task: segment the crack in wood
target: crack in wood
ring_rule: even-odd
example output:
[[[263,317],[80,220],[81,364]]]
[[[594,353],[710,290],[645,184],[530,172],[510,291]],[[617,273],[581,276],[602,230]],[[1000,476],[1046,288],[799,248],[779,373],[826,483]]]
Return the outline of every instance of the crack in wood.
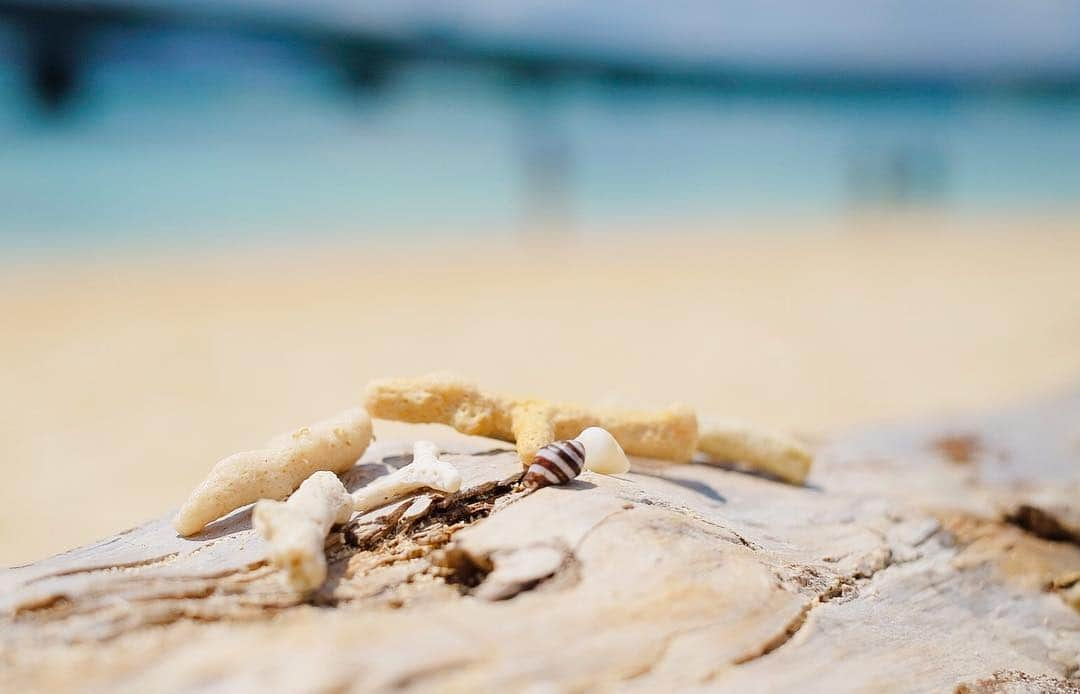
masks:
[[[893,567],[909,563],[915,559],[898,560],[890,548],[885,545],[881,563],[875,566],[859,566],[852,574],[837,576],[832,585],[805,604],[799,612],[779,633],[748,653],[734,660],[733,664],[740,665],[756,660],[773,652],[785,645],[801,631],[816,608],[846,594],[850,589],[857,588],[859,582],[868,583],[872,581],[880,574]],[[910,547],[921,547],[941,532],[941,527],[917,539]],[[814,567],[802,567],[812,571]]]
[[[1030,504],[1021,504],[1004,516],[1008,522],[1040,538],[1053,541],[1080,545],[1080,534],[1071,528],[1066,526],[1052,511]]]
[[[54,578],[84,574],[108,572],[117,572],[129,569],[139,569],[168,563],[180,556],[180,552],[172,552],[167,554],[142,560],[106,565],[101,565],[89,567],[81,567],[42,575],[28,580],[25,584],[31,584]]]

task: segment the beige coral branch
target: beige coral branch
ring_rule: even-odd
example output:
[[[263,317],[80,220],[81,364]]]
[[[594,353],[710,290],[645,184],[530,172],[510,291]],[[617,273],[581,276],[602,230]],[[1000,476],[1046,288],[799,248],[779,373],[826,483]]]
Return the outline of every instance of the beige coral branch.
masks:
[[[338,473],[348,470],[365,451],[370,442],[372,433],[370,417],[362,408],[356,407],[331,418],[274,439],[263,449],[234,454],[218,462],[181,508],[174,521],[174,526],[181,535],[191,535],[198,532],[212,521],[246,504],[262,499],[283,499],[295,490],[301,482],[317,471],[323,470]]]
[[[333,472],[319,471],[311,475],[286,502],[264,499],[256,503],[253,514],[253,524],[256,531],[266,539],[271,546],[270,561],[282,571],[286,585],[296,591],[305,592],[317,589],[326,580],[327,568],[324,548],[326,535],[332,526],[348,521],[353,511],[352,499],[345,487]]]
[[[698,450],[715,460],[740,463],[750,468],[771,474],[789,483],[799,485],[803,484],[812,464],[812,453],[805,445],[789,436],[778,432],[761,429],[736,420],[702,418]]]
[[[587,408],[579,405],[549,402],[544,400],[511,398],[482,391],[467,380],[449,374],[433,374],[421,378],[378,380],[368,386],[366,405],[373,417],[416,423],[436,423],[447,424],[464,433],[515,442],[524,465],[530,463],[540,448],[554,441],[574,438],[588,427],[602,427],[612,434],[627,454],[683,462],[692,459],[697,439],[697,420],[692,410],[679,404],[654,412],[614,409]]]

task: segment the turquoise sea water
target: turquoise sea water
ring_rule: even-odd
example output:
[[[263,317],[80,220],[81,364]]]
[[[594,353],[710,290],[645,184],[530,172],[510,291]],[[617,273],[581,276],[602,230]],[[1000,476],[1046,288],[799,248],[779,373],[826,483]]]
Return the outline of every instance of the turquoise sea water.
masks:
[[[301,240],[333,234],[351,235],[439,233],[513,234],[526,224],[550,218],[585,234],[620,227],[761,214],[841,214],[853,208],[928,206],[961,212],[1073,210],[1080,201],[1080,99],[928,94],[810,97],[719,95],[660,88],[566,85],[541,92],[510,88],[492,76],[435,68],[407,70],[385,89],[370,95],[343,93],[330,77],[286,66],[257,72],[217,69],[211,59],[183,69],[115,61],[90,74],[71,112],[48,118],[29,103],[16,70],[0,65],[0,251],[262,242],[267,239]]]

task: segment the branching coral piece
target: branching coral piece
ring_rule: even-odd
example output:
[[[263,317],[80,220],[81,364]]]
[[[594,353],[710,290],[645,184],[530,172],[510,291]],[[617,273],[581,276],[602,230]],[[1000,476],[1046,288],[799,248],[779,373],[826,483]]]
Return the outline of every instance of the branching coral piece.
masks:
[[[414,457],[411,463],[393,473],[377,479],[352,494],[352,500],[355,510],[364,512],[375,509],[402,498],[420,489],[430,489],[449,494],[459,491],[462,479],[454,464],[438,460],[439,450],[434,443],[427,441],[419,441],[414,444]]]
[[[263,499],[256,503],[253,514],[253,528],[271,544],[271,562],[282,571],[286,585],[296,591],[305,592],[317,589],[325,581],[327,569],[324,547],[326,535],[333,525],[348,522],[353,510],[352,499],[344,486],[333,472],[319,471],[310,476],[285,502]]]
[[[470,381],[449,373],[433,373],[421,378],[411,379],[385,379],[372,382],[368,387],[366,405],[372,417],[412,423],[435,423],[446,424],[465,434],[489,437],[512,442],[510,402],[499,396],[481,392]]]
[[[212,521],[246,504],[262,499],[284,499],[315,471],[325,470],[338,473],[348,470],[365,451],[371,439],[372,431],[370,418],[362,408],[352,408],[334,417],[276,438],[263,449],[234,454],[218,462],[200,486],[195,489],[174,520],[174,526],[181,535],[194,535]]]
[[[466,380],[450,375],[434,374],[416,379],[394,379],[375,381],[368,386],[366,404],[373,417],[416,423],[438,423],[450,425],[461,432],[515,442],[523,464],[529,464],[543,446],[555,441],[574,438],[588,427],[602,427],[612,434],[627,454],[683,462],[692,459],[697,439],[697,422],[694,411],[678,404],[657,412],[592,408],[533,399],[516,399],[483,392]]]
[[[704,419],[697,448],[712,459],[740,463],[750,468],[765,472],[792,484],[802,485],[811,467],[813,456],[810,450],[800,442],[782,433],[760,429],[739,421]]]

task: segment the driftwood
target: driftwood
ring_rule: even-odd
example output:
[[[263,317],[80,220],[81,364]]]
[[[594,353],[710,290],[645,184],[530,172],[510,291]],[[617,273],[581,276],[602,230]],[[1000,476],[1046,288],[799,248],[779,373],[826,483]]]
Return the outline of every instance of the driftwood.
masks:
[[[507,444],[443,431],[439,442],[464,475],[461,491],[448,498],[424,494],[352,520],[328,539],[329,581],[312,596],[287,591],[265,560],[266,547],[250,526],[250,510],[240,510],[190,539],[178,537],[166,517],[87,547],[1,573],[0,689],[251,690],[511,689],[564,690],[890,691],[1077,691],[1080,684],[1080,395],[991,416],[856,432],[822,446],[807,486],[795,487],[711,464],[675,465],[635,458],[633,471],[615,478],[586,473],[568,488],[546,488],[523,498],[510,493],[522,469]],[[412,441],[378,441],[345,479],[350,489],[407,461]]]

